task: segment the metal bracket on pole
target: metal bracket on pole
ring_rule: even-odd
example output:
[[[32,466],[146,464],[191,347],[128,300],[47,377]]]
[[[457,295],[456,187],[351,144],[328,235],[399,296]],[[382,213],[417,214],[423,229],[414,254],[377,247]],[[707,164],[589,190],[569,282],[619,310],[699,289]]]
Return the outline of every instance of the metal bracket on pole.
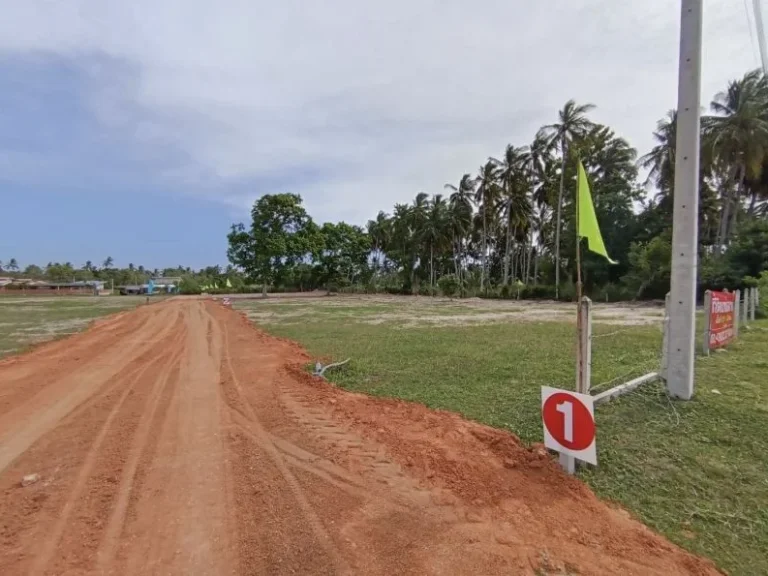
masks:
[[[733,317],[734,337],[738,337],[739,333],[740,313],[740,304],[741,292],[737,289],[734,293],[734,304]]]
[[[711,322],[711,305],[712,295],[710,290],[705,291],[704,308],[704,329],[702,343],[702,350],[703,354],[708,356],[710,351],[709,345],[710,341]]]
[[[678,88],[678,107],[674,193],[669,340],[669,360],[667,380],[667,389],[670,396],[690,400],[694,391],[694,371],[696,328],[696,290],[698,243],[700,118],[701,62],[703,0],[681,0],[681,23]]]

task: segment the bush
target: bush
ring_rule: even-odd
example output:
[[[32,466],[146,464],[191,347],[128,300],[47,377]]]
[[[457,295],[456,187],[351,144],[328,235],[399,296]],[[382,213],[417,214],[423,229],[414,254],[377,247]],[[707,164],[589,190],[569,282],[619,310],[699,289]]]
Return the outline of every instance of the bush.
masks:
[[[521,298],[528,299],[548,299],[550,300],[555,298],[555,286],[539,284],[540,285],[528,285],[523,289],[521,289]]]
[[[453,298],[458,294],[460,287],[459,279],[453,274],[448,274],[438,279],[438,287],[443,295]]]
[[[633,300],[634,294],[628,288],[620,285],[612,284],[608,284],[596,290],[591,296],[594,301],[599,302],[615,302]]]

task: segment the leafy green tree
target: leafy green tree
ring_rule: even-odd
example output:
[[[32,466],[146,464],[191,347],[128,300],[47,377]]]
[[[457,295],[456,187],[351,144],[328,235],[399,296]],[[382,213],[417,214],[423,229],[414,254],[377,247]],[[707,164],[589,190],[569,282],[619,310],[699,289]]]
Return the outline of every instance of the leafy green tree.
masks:
[[[669,288],[671,264],[671,237],[667,234],[658,236],[644,244],[636,243],[632,244],[629,254],[630,269],[623,279],[624,283],[635,293],[635,298],[640,298],[646,295],[662,298]]]
[[[41,267],[36,265],[32,264],[26,267],[23,272],[23,276],[31,278],[38,278],[42,277],[44,273]]]
[[[261,282],[265,296],[269,285],[289,266],[319,250],[319,237],[316,227],[302,205],[302,200],[299,195],[286,193],[262,196],[255,202],[251,212],[251,226],[247,230],[243,224],[234,225],[228,235],[229,247],[227,256],[232,264],[243,269],[252,280]]]
[[[363,280],[367,273],[368,267],[367,263],[371,247],[371,241],[367,233],[359,227],[341,222],[337,224],[325,223],[320,229],[320,234],[322,238],[322,248],[319,253],[319,265],[322,271],[322,280],[326,285],[347,286]]]

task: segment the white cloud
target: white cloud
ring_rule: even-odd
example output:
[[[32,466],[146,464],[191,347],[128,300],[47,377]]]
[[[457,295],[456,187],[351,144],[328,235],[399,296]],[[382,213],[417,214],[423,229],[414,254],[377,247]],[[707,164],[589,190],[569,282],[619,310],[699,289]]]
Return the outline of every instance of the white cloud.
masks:
[[[158,121],[138,128],[136,137],[153,143],[177,146],[190,158],[190,165],[167,170],[163,175],[239,206],[246,206],[256,193],[287,190],[303,193],[310,210],[320,219],[364,220],[421,191],[441,193],[443,184],[477,168],[489,155],[500,154],[506,142],[529,143],[537,127],[554,120],[558,109],[568,98],[598,104],[594,117],[613,126],[643,153],[649,148],[655,122],[676,104],[679,2],[595,0],[504,1],[420,0],[299,2],[163,0],[4,1],[0,33],[0,54],[41,50],[70,55],[92,50],[132,62],[138,72],[137,82],[121,87],[119,95],[102,90],[95,93],[95,109],[105,126],[121,121],[120,104],[129,101],[151,111]],[[736,0],[705,1],[705,39],[702,104],[706,105],[713,93],[757,63],[742,3]],[[261,182],[257,191],[228,183]],[[309,178],[290,178],[306,170]]]

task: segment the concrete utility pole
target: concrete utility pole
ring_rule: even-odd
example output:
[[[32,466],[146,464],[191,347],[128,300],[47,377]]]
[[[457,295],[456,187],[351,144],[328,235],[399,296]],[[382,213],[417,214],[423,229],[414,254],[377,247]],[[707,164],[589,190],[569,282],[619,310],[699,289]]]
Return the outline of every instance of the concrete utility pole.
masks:
[[[694,390],[695,328],[698,233],[699,175],[701,62],[703,0],[681,0],[681,24],[679,66],[678,105],[674,197],[670,310],[667,390],[671,396],[684,399],[691,399]]]
[[[754,14],[760,54],[763,72],[768,75],[768,57],[766,51],[766,42],[762,14],[761,0],[753,0],[753,8]]]

